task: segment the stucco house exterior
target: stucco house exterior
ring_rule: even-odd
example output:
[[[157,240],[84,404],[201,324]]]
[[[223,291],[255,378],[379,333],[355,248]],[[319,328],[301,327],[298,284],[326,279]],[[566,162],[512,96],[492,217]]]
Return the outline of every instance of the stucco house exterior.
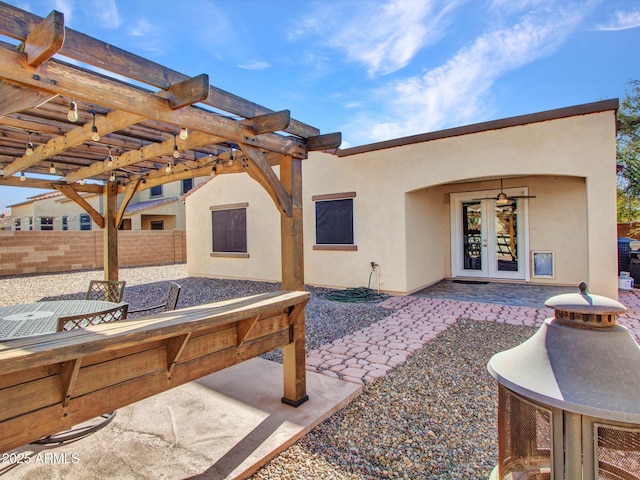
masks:
[[[409,294],[445,278],[566,285],[587,281],[591,292],[617,298],[616,167],[616,113],[619,100],[613,99],[434,132],[330,152],[312,152],[303,165],[304,258],[305,284],[338,288],[366,286],[393,294]],[[279,250],[279,213],[269,195],[247,175],[219,175],[186,196],[187,264],[189,275],[276,281],[280,279]]]
[[[191,189],[207,180],[206,176],[174,182],[138,191],[127,207],[120,229],[125,230],[185,230],[185,209],[182,197]],[[92,230],[99,229],[87,212],[74,202],[58,192],[54,191],[31,197],[27,201],[8,206],[11,210],[11,219],[6,223],[14,230]],[[86,193],[82,196],[97,212],[104,212],[102,195]]]

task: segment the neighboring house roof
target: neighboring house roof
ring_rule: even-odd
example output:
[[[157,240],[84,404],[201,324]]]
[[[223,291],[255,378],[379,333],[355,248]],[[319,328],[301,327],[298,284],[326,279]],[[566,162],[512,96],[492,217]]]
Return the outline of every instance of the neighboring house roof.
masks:
[[[215,178],[210,176],[210,177],[206,179],[206,180],[199,184],[194,186],[194,187],[184,194],[183,193],[182,199],[183,201],[189,196],[196,191],[201,188]]]
[[[36,201],[44,200],[50,198],[63,195],[57,191],[48,192],[33,196],[29,197],[25,201],[10,205],[6,207],[15,207],[32,203]]]
[[[161,198],[145,201],[139,202],[132,204],[128,205],[125,211],[125,215],[137,213],[143,210],[174,202],[180,199],[177,197],[167,197],[165,198]]]
[[[393,139],[345,149],[341,149],[336,153],[340,157],[407,145],[445,138],[471,134],[486,131],[495,130],[545,121],[618,109],[619,105],[618,99],[611,99],[591,103],[545,111],[537,113],[518,116],[448,129]]]

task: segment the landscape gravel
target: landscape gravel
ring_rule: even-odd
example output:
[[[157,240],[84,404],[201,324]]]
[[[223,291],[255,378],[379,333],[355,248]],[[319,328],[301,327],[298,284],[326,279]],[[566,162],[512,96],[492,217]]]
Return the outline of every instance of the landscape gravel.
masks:
[[[165,299],[169,283],[173,281],[181,285],[178,308],[280,290],[282,285],[278,282],[265,282],[194,277],[188,277],[185,263],[150,267],[120,269],[119,279],[126,281],[123,301],[128,302],[132,310],[156,305]],[[375,303],[342,303],[325,299],[324,294],[333,290],[314,287],[305,287],[312,295],[306,309],[306,350],[316,348],[375,323],[388,315],[390,310],[378,307]],[[93,270],[65,273],[13,276],[0,278],[0,305],[6,305],[44,300],[83,298],[90,280],[103,278],[103,270]],[[276,350],[263,355],[269,360],[282,362],[281,350]]]
[[[352,402],[326,420],[255,473],[251,479],[470,479],[487,478],[497,459],[496,432],[496,383],[487,372],[486,363],[494,353],[519,344],[535,332],[537,328],[461,319],[409,356],[407,361],[390,370],[385,376],[365,385],[361,394]],[[121,269],[119,278],[127,282],[124,299],[134,308],[152,305],[163,299],[170,281],[177,281],[182,287],[178,308],[219,300],[280,290],[280,283],[212,279],[187,276],[185,264]],[[308,287],[312,297],[307,307],[307,350],[314,349],[369,326],[388,316],[390,311],[372,304],[334,302],[323,298],[328,289]],[[102,271],[82,271],[72,273],[7,277],[0,278],[0,305],[58,298],[83,298],[89,280],[102,278]],[[271,360],[282,361],[278,350],[265,355]]]

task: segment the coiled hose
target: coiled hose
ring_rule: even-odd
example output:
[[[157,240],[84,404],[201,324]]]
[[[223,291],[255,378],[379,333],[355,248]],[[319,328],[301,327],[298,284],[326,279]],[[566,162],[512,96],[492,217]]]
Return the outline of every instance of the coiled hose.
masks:
[[[360,287],[336,291],[330,293],[326,293],[324,297],[329,300],[351,303],[361,303],[378,302],[385,299],[386,295],[376,293],[375,291],[369,288],[373,271],[372,271],[369,277],[369,283],[367,287]]]

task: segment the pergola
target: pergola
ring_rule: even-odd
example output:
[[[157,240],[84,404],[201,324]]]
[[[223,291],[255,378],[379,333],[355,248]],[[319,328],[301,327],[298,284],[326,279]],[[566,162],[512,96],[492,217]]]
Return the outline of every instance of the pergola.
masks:
[[[104,279],[118,279],[117,232],[127,206],[135,192],[173,181],[214,174],[246,173],[267,191],[281,213],[282,281],[283,289],[302,290],[304,285],[302,244],[301,162],[312,151],[339,147],[341,133],[321,135],[318,129],[292,119],[288,110],[276,112],[210,85],[207,74],[190,77],[64,26],[64,15],[55,10],[44,18],[0,2],[0,34],[19,43],[0,43],[0,185],[57,190],[82,207],[105,232]],[[98,212],[82,198],[85,191],[104,195],[104,212]],[[278,177],[272,168],[277,165],[281,169]],[[63,62],[62,56],[72,60],[73,64]]]
[[[56,190],[80,205],[105,232],[105,280],[118,279],[117,232],[126,208],[136,191],[192,177],[246,172],[268,192],[281,214],[282,292],[193,307],[125,322],[115,322],[74,331],[6,341],[0,345],[0,421],[4,434],[0,446],[3,451],[253,357],[276,348],[283,348],[284,402],[296,406],[306,401],[304,306],[310,297],[304,290],[301,164],[310,151],[337,148],[341,141],[340,133],[323,135],[315,128],[290,118],[290,111],[273,111],[210,85],[206,74],[192,78],[65,27],[63,14],[53,10],[45,19],[0,2],[0,33],[18,43],[0,42],[0,186],[31,187]],[[104,212],[98,212],[82,197],[85,192],[102,194]]]

